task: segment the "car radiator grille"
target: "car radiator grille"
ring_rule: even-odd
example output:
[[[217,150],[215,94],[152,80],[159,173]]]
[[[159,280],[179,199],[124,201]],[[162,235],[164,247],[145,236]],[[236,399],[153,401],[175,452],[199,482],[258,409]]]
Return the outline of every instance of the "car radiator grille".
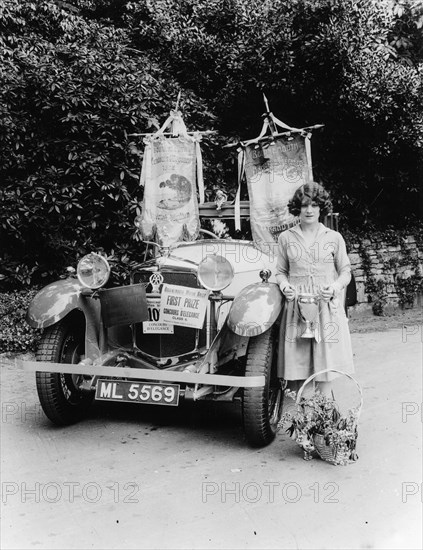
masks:
[[[191,352],[195,347],[195,338],[196,330],[191,328],[183,327],[174,325],[174,334],[155,334],[150,333],[144,334],[142,322],[135,326],[135,341],[138,348],[146,353],[156,357],[170,357]],[[162,272],[164,283],[189,287],[194,288],[202,288],[198,283],[197,278],[195,273],[183,271],[179,272],[173,271],[171,272]],[[147,298],[152,289],[149,280],[152,272],[140,271],[133,274],[133,282],[146,284]],[[205,320],[204,327],[200,332],[199,347],[204,346],[206,341]]]

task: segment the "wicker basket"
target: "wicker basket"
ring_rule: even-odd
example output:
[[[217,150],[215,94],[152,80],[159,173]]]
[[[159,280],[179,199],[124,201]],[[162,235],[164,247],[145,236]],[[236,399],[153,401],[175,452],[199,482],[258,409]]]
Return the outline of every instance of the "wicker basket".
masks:
[[[326,444],[324,436],[320,434],[315,434],[313,438],[314,447],[320,458],[334,465],[344,465],[355,460],[352,458],[355,454],[355,448],[357,437],[357,432],[351,437],[352,446],[348,448],[341,448],[340,446],[333,444]]]
[[[356,443],[358,435],[358,422],[363,404],[363,396],[361,387],[353,377],[347,373],[334,369],[325,369],[310,376],[303,384],[298,392],[296,400],[296,405],[298,406],[303,392],[306,385],[319,375],[329,372],[335,372],[347,377],[354,382],[359,392],[360,402],[357,408],[356,418],[353,432],[351,432],[350,444],[347,448],[345,445],[329,444],[325,441],[325,437],[321,434],[315,434],[313,437],[313,445],[320,458],[334,465],[344,465],[356,460],[357,456],[355,452]]]

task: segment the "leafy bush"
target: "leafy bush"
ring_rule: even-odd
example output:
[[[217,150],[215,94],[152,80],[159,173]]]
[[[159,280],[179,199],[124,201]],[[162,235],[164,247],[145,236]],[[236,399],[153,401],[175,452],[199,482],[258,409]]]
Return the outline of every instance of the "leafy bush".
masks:
[[[13,352],[22,352],[35,350],[41,331],[30,327],[25,321],[26,313],[28,307],[37,290],[29,291],[17,291],[6,293],[0,293],[0,353]]]
[[[417,212],[420,154],[423,136],[423,34],[423,3],[398,0],[383,2],[379,0],[271,0],[198,0],[147,0],[132,4],[128,16],[133,42],[141,47],[147,45],[160,56],[161,65],[168,67],[181,83],[191,88],[201,97],[205,98],[218,116],[218,128],[224,134],[251,138],[260,132],[260,115],[263,111],[262,90],[269,97],[271,110],[288,124],[298,127],[319,123],[325,123],[325,130],[313,139],[314,175],[333,191],[339,210],[359,226],[368,218],[383,224],[401,221],[405,215]]]
[[[0,289],[23,288],[56,280],[62,271],[90,250],[100,250],[116,259],[116,265],[125,266],[137,261],[145,250],[132,225],[143,193],[138,181],[143,151],[142,138],[131,135],[149,131],[174,108],[179,91],[183,92],[180,106],[189,129],[218,129],[219,136],[208,137],[203,150],[207,198],[213,197],[215,187],[224,187],[232,199],[237,173],[234,151],[221,148],[229,139],[254,137],[259,131],[264,106],[262,92],[267,93],[273,113],[295,127],[323,122],[326,131],[313,137],[314,175],[333,191],[337,209],[353,228],[366,222],[402,224],[409,213],[417,214],[419,170],[421,166],[422,115],[423,3],[404,0],[200,0],[140,0],[131,3],[118,0],[12,0],[0,3],[0,48],[3,54],[0,75],[0,237],[2,248]]]
[[[10,3],[0,8],[0,46],[3,56],[0,93],[0,178],[2,182],[0,193],[0,224],[3,259],[3,288],[13,288],[55,280],[66,265],[75,265],[76,260],[89,251],[101,249],[122,258],[142,252],[143,246],[137,239],[133,222],[142,193],[139,181],[143,140],[129,135],[148,130],[153,118],[163,119],[175,103],[179,89],[175,81],[145,54],[132,48],[125,30],[62,9],[53,1]],[[188,91],[183,95],[187,109],[200,125],[211,126],[204,103]]]

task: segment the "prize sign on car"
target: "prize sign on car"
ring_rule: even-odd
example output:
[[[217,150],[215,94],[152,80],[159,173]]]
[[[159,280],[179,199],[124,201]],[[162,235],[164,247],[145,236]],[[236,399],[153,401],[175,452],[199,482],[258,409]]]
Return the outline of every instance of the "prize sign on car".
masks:
[[[149,321],[143,322],[143,334],[150,333],[173,334],[174,330],[173,325],[168,324],[160,321],[160,298],[153,297],[147,297],[147,305],[148,309]]]
[[[160,321],[166,323],[182,326],[201,329],[204,322],[205,313],[207,309],[209,290],[198,289],[175,285],[164,284],[162,290],[160,306]]]

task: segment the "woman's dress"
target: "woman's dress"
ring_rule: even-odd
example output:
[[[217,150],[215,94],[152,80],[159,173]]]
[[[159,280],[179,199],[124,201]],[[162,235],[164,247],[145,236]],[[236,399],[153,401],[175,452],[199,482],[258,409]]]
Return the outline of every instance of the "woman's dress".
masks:
[[[350,373],[354,371],[350,334],[344,306],[345,289],[351,278],[351,268],[344,240],[340,234],[319,223],[314,244],[308,247],[299,225],[280,234],[278,242],[278,257],[276,278],[282,289],[288,282],[297,289],[297,294],[293,302],[286,301],[281,320],[278,356],[278,375],[286,380],[304,380],[317,371],[328,369],[335,369]],[[298,303],[298,292],[318,291],[322,287],[330,284],[334,285],[335,293],[329,302],[319,300],[313,338],[302,338],[306,325],[300,314]],[[317,377],[316,381],[328,381],[334,378],[337,374],[329,373]]]

